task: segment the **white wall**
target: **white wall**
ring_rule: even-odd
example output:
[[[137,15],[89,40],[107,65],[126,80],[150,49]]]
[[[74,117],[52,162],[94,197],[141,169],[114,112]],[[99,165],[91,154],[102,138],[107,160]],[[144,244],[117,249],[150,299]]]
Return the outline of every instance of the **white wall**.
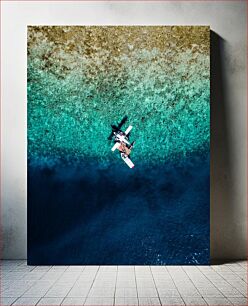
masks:
[[[213,37],[212,60],[212,100],[211,177],[211,248],[212,258],[245,258],[247,246],[246,241],[246,150],[247,146],[246,135],[246,103],[247,99],[246,82],[246,1],[197,1],[125,2],[118,2],[50,1],[6,1],[2,2],[2,116],[2,166],[1,170],[2,186],[1,224],[3,231],[3,257],[11,259],[26,258],[27,213],[26,180],[26,121],[26,26],[39,24],[48,25],[135,25],[210,25],[212,30],[220,36]]]

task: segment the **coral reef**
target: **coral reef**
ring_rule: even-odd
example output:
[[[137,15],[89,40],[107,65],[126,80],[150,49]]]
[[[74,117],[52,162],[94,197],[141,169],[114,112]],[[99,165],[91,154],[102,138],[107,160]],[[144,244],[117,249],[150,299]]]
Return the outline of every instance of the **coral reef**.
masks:
[[[133,159],[146,164],[162,163],[172,159],[177,161],[191,153],[208,150],[209,146],[209,84],[209,27],[144,27],[140,26],[130,27],[43,27],[28,27],[28,126],[29,156],[44,160],[65,159],[69,162],[87,158],[97,160],[101,163],[116,163],[110,151],[110,143],[106,140],[110,130],[110,125],[120,120],[124,115],[128,115],[128,123],[133,124],[132,138],[136,140],[136,147],[133,151]]]

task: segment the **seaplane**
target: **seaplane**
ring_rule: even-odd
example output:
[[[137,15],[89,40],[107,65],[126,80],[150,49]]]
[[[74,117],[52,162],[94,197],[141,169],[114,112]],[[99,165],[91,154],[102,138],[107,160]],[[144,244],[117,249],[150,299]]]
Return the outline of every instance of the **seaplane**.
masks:
[[[130,168],[134,168],[134,165],[130,158],[130,154],[132,149],[134,145],[134,142],[130,143],[129,139],[130,133],[133,127],[130,124],[124,133],[121,129],[122,125],[126,122],[127,118],[127,116],[125,116],[122,120],[118,125],[119,126],[113,125],[111,125],[112,129],[112,131],[109,137],[107,138],[110,140],[114,139],[114,145],[111,150],[113,152],[117,149],[119,150],[121,158]]]

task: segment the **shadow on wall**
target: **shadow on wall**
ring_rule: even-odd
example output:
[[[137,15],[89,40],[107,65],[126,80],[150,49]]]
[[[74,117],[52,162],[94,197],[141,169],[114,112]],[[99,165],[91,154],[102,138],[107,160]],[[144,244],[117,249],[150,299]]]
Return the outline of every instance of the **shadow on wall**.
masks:
[[[227,97],[226,93],[227,87],[224,71],[224,61],[225,43],[224,39],[217,35],[215,32],[211,31],[210,37],[211,45],[211,62],[210,66],[211,76],[211,143],[211,166],[210,175],[211,179],[210,186],[211,190],[210,197],[210,236],[211,258],[211,263],[215,262],[216,257],[226,263],[226,258],[235,258],[235,246],[240,239],[241,232],[236,221],[235,223],[235,202],[233,194],[235,184],[232,164],[230,130],[230,124],[228,120]]]

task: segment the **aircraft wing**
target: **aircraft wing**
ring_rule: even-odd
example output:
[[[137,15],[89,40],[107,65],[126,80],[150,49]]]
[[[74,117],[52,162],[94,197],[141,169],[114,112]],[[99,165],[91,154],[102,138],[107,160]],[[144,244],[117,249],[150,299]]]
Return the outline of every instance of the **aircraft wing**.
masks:
[[[118,142],[116,142],[112,148],[111,150],[114,151],[120,146],[120,143]]]
[[[130,132],[132,128],[132,126],[130,125],[125,132],[125,133],[127,136]]]
[[[121,154],[121,157],[124,161],[130,168],[134,168],[134,165],[130,158],[126,156],[123,154]]]

